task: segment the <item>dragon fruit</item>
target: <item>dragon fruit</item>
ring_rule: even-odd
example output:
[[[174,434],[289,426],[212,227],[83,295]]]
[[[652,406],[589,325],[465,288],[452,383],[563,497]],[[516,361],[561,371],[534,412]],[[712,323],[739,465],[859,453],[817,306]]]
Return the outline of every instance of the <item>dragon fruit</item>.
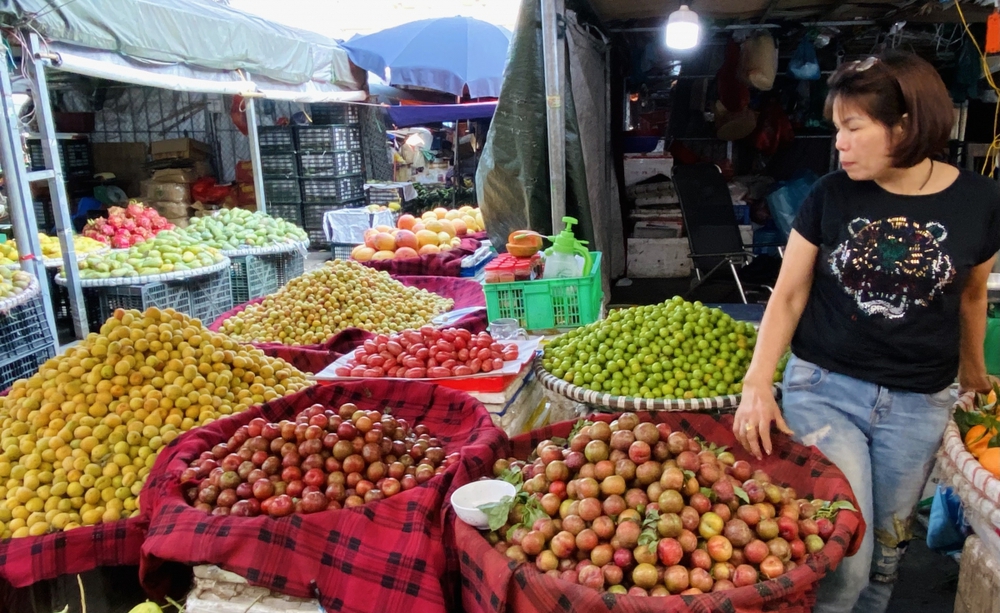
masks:
[[[152,210],[146,208],[142,205],[137,202],[130,202],[127,206],[125,210],[127,216],[135,219],[140,217]]]
[[[84,229],[83,235],[111,245],[115,248],[127,248],[137,243],[152,237],[161,230],[168,229],[174,229],[172,225],[154,209],[145,207],[140,202],[131,202],[125,207],[109,207],[108,212],[108,217],[95,219],[88,222]]]
[[[132,246],[132,237],[129,232],[120,231],[111,238],[111,246],[116,249],[126,249]]]

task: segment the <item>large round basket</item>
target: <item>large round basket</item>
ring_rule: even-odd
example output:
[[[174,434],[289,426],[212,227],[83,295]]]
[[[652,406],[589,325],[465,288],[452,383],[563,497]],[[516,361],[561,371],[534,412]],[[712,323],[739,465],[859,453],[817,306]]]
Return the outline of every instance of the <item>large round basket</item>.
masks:
[[[231,263],[228,257],[223,257],[222,261],[210,266],[187,270],[169,272],[155,275],[116,277],[93,279],[80,279],[81,287],[88,288],[111,287],[125,285],[136,285],[149,283],[188,279],[197,277],[221,271],[229,267]],[[64,273],[60,272],[55,278],[56,283],[60,285],[66,285],[66,279]]]
[[[533,366],[536,375],[543,386],[551,391],[575,401],[590,405],[600,412],[635,411],[714,411],[728,409],[733,410],[740,405],[741,395],[737,394],[695,399],[649,399],[626,396],[618,396],[598,392],[574,385],[556,377],[544,369],[540,358],[536,357]]]
[[[301,241],[287,242],[261,247],[249,247],[233,250],[221,250],[224,256],[235,257],[251,255],[269,255],[285,253],[295,251],[306,251],[310,244],[308,239]]]
[[[15,307],[19,306],[36,297],[40,291],[40,286],[38,281],[33,275],[28,286],[22,293],[5,299],[0,300],[0,314],[5,314]]]

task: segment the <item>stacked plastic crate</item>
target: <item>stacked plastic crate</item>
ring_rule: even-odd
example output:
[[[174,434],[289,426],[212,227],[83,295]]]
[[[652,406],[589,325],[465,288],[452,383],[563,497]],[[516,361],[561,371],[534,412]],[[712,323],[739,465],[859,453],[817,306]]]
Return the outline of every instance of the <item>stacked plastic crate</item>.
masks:
[[[258,128],[258,141],[261,154],[261,162],[267,211],[269,215],[281,218],[301,226],[302,224],[301,195],[298,177],[294,127],[290,126],[263,126]]]
[[[302,226],[309,236],[311,249],[326,249],[329,243],[324,231],[323,218],[327,211],[365,205],[362,145],[358,107],[347,104],[313,104],[311,109],[313,125],[296,127],[296,141],[298,149],[298,167],[302,204]]]

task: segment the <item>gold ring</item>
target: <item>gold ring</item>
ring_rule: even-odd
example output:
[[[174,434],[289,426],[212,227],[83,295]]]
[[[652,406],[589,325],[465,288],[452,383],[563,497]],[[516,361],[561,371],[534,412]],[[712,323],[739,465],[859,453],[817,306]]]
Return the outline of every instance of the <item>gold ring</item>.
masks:
[[[748,432],[754,429],[753,425],[748,423],[746,423],[744,430]]]

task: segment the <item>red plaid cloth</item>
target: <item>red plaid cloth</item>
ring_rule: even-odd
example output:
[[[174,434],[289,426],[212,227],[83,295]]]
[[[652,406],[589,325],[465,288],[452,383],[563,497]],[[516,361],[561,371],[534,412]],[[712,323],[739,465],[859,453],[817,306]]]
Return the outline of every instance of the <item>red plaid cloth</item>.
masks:
[[[489,237],[487,231],[480,231],[482,232],[471,233],[466,235],[466,238],[471,238],[480,241],[488,240]]]
[[[601,611],[616,613],[708,613],[712,612],[757,613],[762,611],[811,612],[815,601],[815,584],[830,570],[835,568],[844,556],[853,554],[860,545],[864,527],[860,514],[844,511],[837,514],[834,534],[823,550],[809,558],[809,562],[776,579],[737,589],[694,596],[651,598],[616,596],[546,576],[530,565],[518,566],[492,548],[479,532],[458,520],[449,508],[446,526],[446,541],[456,557],[449,562],[459,565],[461,576],[461,603],[468,613],[509,612],[527,613],[561,611],[569,613]],[[643,420],[668,423],[673,428],[731,448],[736,456],[767,472],[775,482],[795,487],[800,496],[831,500],[846,499],[858,504],[843,474],[814,448],[806,448],[780,436],[775,453],[759,462],[743,452],[732,433],[732,417],[690,413],[658,412],[640,414]],[[563,422],[511,440],[514,457],[526,458],[540,441],[557,436],[566,437],[574,422]],[[602,415],[590,418],[610,421],[614,416]]]
[[[343,355],[351,351],[373,334],[356,328],[347,328],[322,344],[288,346],[278,343],[255,343],[266,355],[282,358],[303,372],[317,373]],[[485,296],[481,285],[476,280],[455,277],[401,276],[395,278],[405,285],[430,291],[454,301],[453,310],[477,306],[485,306]],[[449,327],[465,328],[475,333],[486,329],[488,323],[486,311],[484,310],[464,316]],[[208,327],[213,331],[218,331],[225,320],[243,311],[247,306],[261,302],[263,297],[234,308],[222,315]]]
[[[393,275],[420,275],[458,277],[461,271],[461,262],[463,258],[474,253],[479,247],[479,241],[471,238],[463,238],[459,247],[440,254],[424,255],[416,258],[370,261],[362,263],[368,267],[387,272]]]
[[[106,524],[82,527],[65,532],[57,532],[38,537],[27,537],[7,540],[0,543],[0,578],[15,588],[19,588],[67,574],[83,573],[103,566],[134,565],[139,564],[140,550],[148,521],[144,514],[135,518]]]
[[[409,382],[367,381],[311,388],[185,433],[161,451],[140,500],[151,519],[140,562],[140,578],[146,588],[156,594],[189,578],[191,566],[210,562],[247,578],[250,583],[299,597],[311,597],[310,582],[315,580],[324,606],[331,611],[370,611],[443,612],[455,587],[449,584],[443,540],[443,506],[452,489],[488,474],[508,441],[502,431],[494,426],[485,408],[468,395],[431,384]],[[364,409],[391,410],[393,415],[426,425],[442,442],[446,452],[461,451],[461,461],[423,485],[383,501],[351,509],[282,518],[210,516],[185,502],[178,479],[191,460],[217,443],[227,440],[240,426],[261,415],[270,420],[288,419],[315,403],[336,407],[351,401]]]

